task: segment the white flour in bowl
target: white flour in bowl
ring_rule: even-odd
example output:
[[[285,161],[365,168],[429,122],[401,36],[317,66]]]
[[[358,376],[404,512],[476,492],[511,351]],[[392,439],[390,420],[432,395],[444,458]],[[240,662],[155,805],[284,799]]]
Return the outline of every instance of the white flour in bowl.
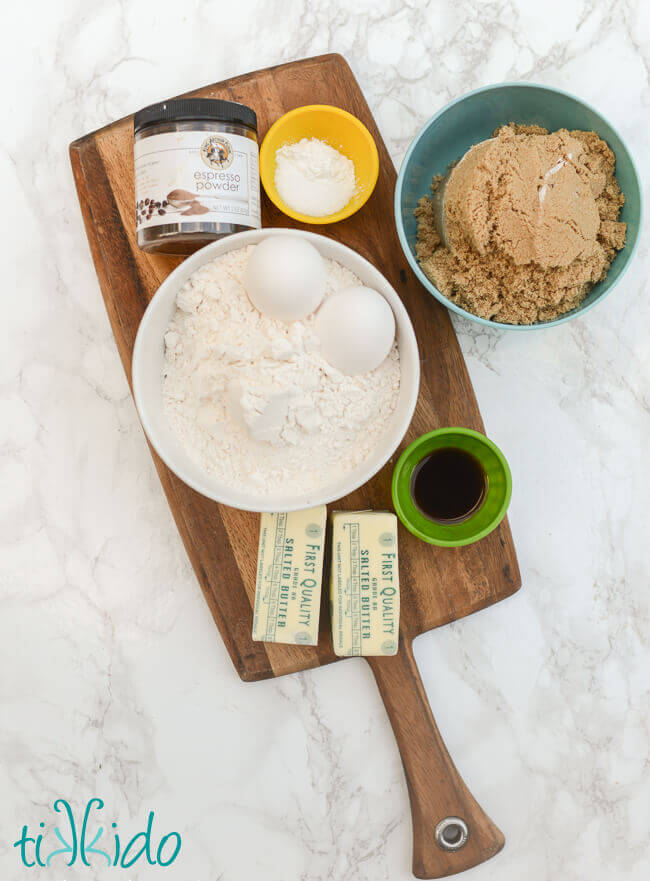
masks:
[[[286,324],[263,315],[252,306],[244,288],[245,267],[254,245],[215,258],[195,272],[176,296],[177,309],[165,334],[165,363],[163,375],[164,410],[171,426],[188,455],[215,478],[234,488],[270,493],[310,492],[344,476],[363,462],[384,436],[396,406],[400,383],[399,353],[396,342],[386,360],[375,370],[358,376],[346,376],[329,365],[319,354],[313,316]],[[342,288],[361,284],[359,278],[336,261],[325,259],[327,274],[326,298]]]

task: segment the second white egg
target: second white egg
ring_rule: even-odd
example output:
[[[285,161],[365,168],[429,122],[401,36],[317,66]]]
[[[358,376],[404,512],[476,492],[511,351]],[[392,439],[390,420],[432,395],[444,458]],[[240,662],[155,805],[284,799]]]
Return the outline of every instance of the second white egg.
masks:
[[[356,375],[375,370],[389,354],[395,338],[395,319],[391,307],[383,296],[373,289],[362,286],[353,286],[333,294],[323,303],[316,316],[315,329],[320,341],[320,351],[327,362],[346,375]]]

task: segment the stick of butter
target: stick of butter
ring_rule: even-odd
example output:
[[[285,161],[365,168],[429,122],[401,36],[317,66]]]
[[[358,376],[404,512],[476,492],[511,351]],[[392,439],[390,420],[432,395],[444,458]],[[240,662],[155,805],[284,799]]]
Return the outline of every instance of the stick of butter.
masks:
[[[262,513],[258,556],[253,631],[253,639],[257,641],[309,645],[317,645],[318,638],[324,543],[327,512],[326,505],[311,509],[286,513]]]
[[[340,656],[371,655],[395,655],[398,647],[399,615],[399,580],[397,546],[397,517],[389,512],[360,512],[335,512],[332,516],[333,525],[330,594],[333,644],[335,653]]]

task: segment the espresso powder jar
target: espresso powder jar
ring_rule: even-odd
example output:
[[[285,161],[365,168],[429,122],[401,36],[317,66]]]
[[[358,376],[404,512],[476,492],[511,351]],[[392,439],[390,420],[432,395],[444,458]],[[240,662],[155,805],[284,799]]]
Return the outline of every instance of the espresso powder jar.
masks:
[[[198,98],[189,98],[158,103],[147,107],[134,115],[135,216],[138,246],[146,252],[179,255],[186,255],[223,236],[261,227],[259,164],[256,114],[251,108],[235,102]]]

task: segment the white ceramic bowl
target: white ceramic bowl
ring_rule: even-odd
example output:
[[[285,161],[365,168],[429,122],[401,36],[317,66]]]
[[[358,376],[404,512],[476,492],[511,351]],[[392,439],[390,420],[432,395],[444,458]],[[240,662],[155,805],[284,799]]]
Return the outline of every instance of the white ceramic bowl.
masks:
[[[132,380],[135,403],[146,435],[159,456],[176,475],[192,488],[215,501],[237,508],[255,511],[285,511],[302,509],[334,501],[357,489],[377,473],[397,449],[410,424],[418,396],[420,373],[417,343],[410,319],[395,290],[378,270],[353,250],[327,237],[303,231],[282,229],[263,229],[234,234],[210,244],[188,258],[168,276],[149,303],[138,329],[132,360]],[[175,310],[176,295],[191,274],[205,263],[220,255],[260,241],[270,236],[288,234],[299,236],[311,242],[325,258],[334,259],[354,273],[364,285],[374,288],[386,298],[395,314],[401,365],[401,385],[396,409],[385,434],[371,455],[357,468],[342,478],[326,484],[314,491],[289,495],[261,494],[254,490],[239,490],[221,482],[207,473],[186,454],[169,426],[163,411],[162,380],[164,357],[163,335]]]

